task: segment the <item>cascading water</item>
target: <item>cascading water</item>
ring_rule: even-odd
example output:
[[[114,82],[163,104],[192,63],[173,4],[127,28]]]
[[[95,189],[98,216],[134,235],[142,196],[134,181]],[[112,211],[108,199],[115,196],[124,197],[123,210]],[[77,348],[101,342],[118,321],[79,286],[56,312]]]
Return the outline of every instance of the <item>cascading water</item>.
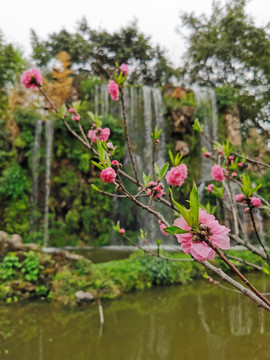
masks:
[[[218,127],[218,115],[216,101],[216,96],[214,90],[209,88],[199,88],[194,90],[194,92],[197,110],[201,121],[204,127],[203,128],[205,134],[213,141],[218,141],[218,135],[217,131]],[[204,158],[201,153],[200,183],[202,184],[207,181],[212,180],[210,175],[211,173],[211,167],[212,165],[210,160]],[[211,145],[202,135],[200,139],[200,144],[201,148],[205,148],[211,152]]]
[[[53,125],[52,121],[47,120],[49,121],[45,121],[45,188],[44,211],[44,223],[43,238],[43,242],[44,248],[48,246],[49,215],[49,207],[50,185],[51,160],[53,140]],[[35,213],[38,208],[39,198],[39,176],[40,156],[41,140],[42,134],[43,120],[37,120],[35,130],[35,135],[33,149],[33,193],[32,195],[33,209],[31,221],[32,225],[32,231],[35,233],[37,226]]]
[[[142,88],[136,87],[125,88],[124,97],[126,107],[127,123],[129,131],[130,140],[135,162],[140,179],[142,180],[142,172],[149,174],[152,170],[152,149],[153,145],[151,133],[156,125],[159,129],[164,128],[163,121],[163,107],[161,91],[159,89],[143,86]],[[109,114],[122,117],[121,109],[118,104],[109,98],[106,85],[96,85],[93,96],[95,105],[94,111],[103,116]],[[138,208],[136,211],[136,215],[138,226],[148,230],[148,240],[154,244],[156,239],[162,237],[156,220],[153,216]],[[164,163],[165,137],[162,133],[156,156],[156,161],[161,167]],[[133,174],[131,167],[128,151],[126,147],[126,155],[124,161],[124,166],[129,169],[130,174]],[[123,219],[126,214],[121,214],[121,203],[116,206],[119,216]]]
[[[45,185],[45,198],[44,219],[44,247],[48,247],[48,241],[49,219],[49,204],[50,188],[50,184],[51,162],[52,149],[53,139],[53,125],[52,121],[46,121],[45,124],[46,133],[45,131],[46,143],[46,164]]]
[[[38,192],[38,186],[39,166],[39,158],[40,142],[41,138],[42,126],[43,121],[39,119],[36,123],[35,131],[35,135],[33,147],[33,191],[32,195],[33,199],[33,203],[34,211],[37,204]]]

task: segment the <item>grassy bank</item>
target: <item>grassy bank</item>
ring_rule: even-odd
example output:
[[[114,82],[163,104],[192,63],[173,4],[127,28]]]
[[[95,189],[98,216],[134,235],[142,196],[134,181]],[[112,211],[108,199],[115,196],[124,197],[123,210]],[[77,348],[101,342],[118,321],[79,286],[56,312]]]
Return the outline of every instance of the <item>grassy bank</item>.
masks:
[[[29,299],[47,299],[59,302],[63,304],[76,304],[76,292],[80,290],[91,293],[96,298],[116,298],[129,291],[140,290],[154,286],[161,285],[183,284],[193,281],[198,278],[207,277],[204,267],[197,262],[193,261],[184,262],[164,260],[160,258],[146,254],[141,251],[135,252],[127,259],[95,264],[85,258],[79,257],[69,258],[63,253],[56,253],[51,255],[32,251],[25,252],[17,251],[6,255],[0,264],[0,301],[8,303]],[[231,251],[230,255],[239,256],[248,261],[263,267],[265,266],[262,260],[257,256],[244,251]],[[253,271],[255,269],[232,259],[242,271]],[[182,253],[174,254],[168,253],[164,255],[173,259],[190,258]],[[216,259],[214,262],[224,270],[228,270],[225,264]]]

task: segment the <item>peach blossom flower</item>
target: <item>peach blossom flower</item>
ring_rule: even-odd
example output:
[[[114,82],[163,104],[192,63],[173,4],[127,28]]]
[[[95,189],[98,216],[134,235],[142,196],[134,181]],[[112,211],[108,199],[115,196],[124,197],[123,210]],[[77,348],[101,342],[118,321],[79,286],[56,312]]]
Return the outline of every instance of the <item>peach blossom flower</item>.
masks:
[[[107,148],[111,150],[115,149],[114,148],[113,143],[112,142],[108,142],[107,144]]]
[[[122,65],[121,63],[120,69],[124,74],[126,77],[128,75],[129,71],[128,65],[123,63]]]
[[[113,101],[114,100],[118,100],[119,98],[119,88],[118,84],[113,80],[110,80],[108,86],[107,85],[108,91]]]
[[[166,236],[170,236],[169,235],[168,233],[164,231],[164,228],[168,227],[164,224],[163,224],[161,220],[158,221],[160,228],[161,232]]]
[[[241,193],[236,195],[235,194],[235,198],[236,202],[241,202],[245,199],[245,195]]]
[[[159,182],[159,183],[152,181],[150,181],[147,186],[148,190],[147,191],[147,195],[149,196],[154,195],[154,198],[160,198],[163,194],[164,190],[164,186],[163,183]]]
[[[199,212],[199,224],[204,224],[207,230],[209,239],[214,245],[222,249],[230,249],[230,240],[227,234],[231,231],[228,228],[219,224],[214,215],[208,214],[205,209],[203,211],[200,207]],[[211,248],[203,241],[194,241],[193,234],[191,233],[186,233],[184,234],[176,234],[177,239],[181,246],[182,250],[187,254],[191,254],[195,259],[201,262],[210,259],[208,260],[214,259],[215,255],[215,251]],[[174,225],[182,229],[188,231],[192,229],[190,227],[185,220],[182,216],[174,221]]]
[[[207,186],[207,190],[208,192],[212,192],[213,188],[214,188],[214,184],[210,184]]]
[[[89,130],[88,133],[88,138],[92,140],[92,142],[96,143],[97,139],[101,141],[107,141],[110,135],[110,129],[106,127],[106,128],[102,129],[104,128],[99,127],[98,129],[94,130]]]
[[[72,120],[77,121],[81,120],[80,119],[80,115],[73,115],[72,118]]]
[[[257,207],[261,206],[261,199],[256,197],[251,197],[250,201],[252,206]]]
[[[121,234],[124,234],[125,233],[125,229],[121,228],[120,231]]]
[[[22,84],[27,88],[31,88],[35,90],[38,90],[38,87],[42,85],[42,77],[41,73],[38,69],[34,68],[30,70],[27,70],[22,74],[20,79],[21,83]]]
[[[168,184],[170,185],[177,186],[181,186],[184,182],[187,177],[188,173],[188,169],[186,165],[185,164],[181,164],[177,166],[170,169],[167,173],[165,179],[166,179]]]
[[[101,175],[101,179],[102,177],[103,182],[108,183],[114,183],[116,176],[116,174],[113,168],[109,167],[107,168],[102,170]]]
[[[211,175],[216,181],[223,182],[226,178],[225,173],[225,169],[224,169],[218,165],[214,165],[211,169]]]

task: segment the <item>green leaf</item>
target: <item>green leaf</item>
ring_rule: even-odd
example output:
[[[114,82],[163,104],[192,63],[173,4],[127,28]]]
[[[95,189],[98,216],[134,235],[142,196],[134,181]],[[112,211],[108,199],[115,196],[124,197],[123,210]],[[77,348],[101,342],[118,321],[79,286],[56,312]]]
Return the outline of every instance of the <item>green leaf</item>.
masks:
[[[262,185],[263,184],[259,184],[258,186],[249,190],[249,194],[248,197],[249,197],[255,193]]]
[[[118,232],[120,232],[120,222],[119,219],[115,225],[113,225],[113,229]]]
[[[242,181],[243,185],[241,189],[242,189],[243,192],[246,197],[249,197],[249,192],[251,187],[251,183],[250,178],[248,175],[244,174],[243,177]]]
[[[167,163],[165,163],[160,171],[160,180],[163,178],[167,171],[169,166],[169,165],[168,161]]]
[[[156,174],[159,179],[160,176],[160,171],[159,166],[155,163],[154,165]]]
[[[169,153],[169,155],[173,168],[175,166],[174,163],[175,165],[174,158],[174,157],[171,151],[170,149],[168,153]]]
[[[171,198],[173,202],[180,214],[181,215],[182,215],[185,220],[188,224],[188,225],[192,227],[191,225],[192,225],[189,212],[186,208],[178,203],[174,200],[172,190],[169,188],[170,193],[171,197]]]
[[[99,192],[100,191],[98,187],[93,184],[91,186],[93,189],[94,190]]]
[[[105,158],[107,167],[111,167],[111,161],[109,157],[107,152],[105,150]]]
[[[194,181],[192,190],[190,194],[190,219],[191,217],[192,228],[194,228],[198,226],[199,224],[199,196],[196,184]]]
[[[172,226],[162,229],[169,234],[181,234],[190,233],[191,231],[184,230],[176,226]]]
[[[73,101],[72,106],[76,112],[78,112],[81,105],[81,101],[79,100],[74,102]]]
[[[92,164],[99,168],[99,169],[103,170],[104,169],[104,165],[103,167],[102,165],[98,163],[93,160],[92,159]]]
[[[148,179],[147,175],[143,172],[143,179],[144,187],[146,187],[148,183],[148,181],[147,183]]]
[[[197,118],[196,118],[192,127],[193,129],[194,130],[200,133],[201,133],[203,129],[203,124],[202,126]]]

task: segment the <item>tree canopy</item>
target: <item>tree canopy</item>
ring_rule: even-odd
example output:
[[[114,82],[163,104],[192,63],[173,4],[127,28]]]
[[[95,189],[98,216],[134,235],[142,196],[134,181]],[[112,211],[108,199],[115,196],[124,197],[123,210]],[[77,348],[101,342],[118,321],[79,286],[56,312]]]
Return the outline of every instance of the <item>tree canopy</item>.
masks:
[[[113,71],[116,60],[119,64],[127,62],[130,66],[130,82],[142,83],[151,85],[158,84],[164,84],[170,81],[177,73],[166,57],[164,51],[158,46],[153,46],[150,39],[138,30],[136,21],[118,31],[111,34],[104,30],[94,30],[89,27],[86,20],[83,19],[79,22],[77,30],[73,33],[63,29],[58,33],[54,33],[49,35],[47,40],[41,40],[33,29],[32,31],[31,40],[33,51],[33,57],[40,66],[45,66],[60,51],[64,51],[68,53],[72,62],[76,67],[79,72],[85,72],[89,75],[97,75],[107,79]]]
[[[242,120],[251,120],[259,126],[263,120],[268,120],[269,112],[268,106],[270,91],[270,41],[269,26],[256,26],[252,17],[248,16],[245,10],[247,2],[246,0],[230,0],[222,7],[219,1],[213,3],[211,16],[201,15],[197,17],[193,14],[183,13],[181,17],[183,25],[189,29],[187,58],[182,73],[187,84],[197,83],[203,86],[234,88],[231,92],[240,107]]]

